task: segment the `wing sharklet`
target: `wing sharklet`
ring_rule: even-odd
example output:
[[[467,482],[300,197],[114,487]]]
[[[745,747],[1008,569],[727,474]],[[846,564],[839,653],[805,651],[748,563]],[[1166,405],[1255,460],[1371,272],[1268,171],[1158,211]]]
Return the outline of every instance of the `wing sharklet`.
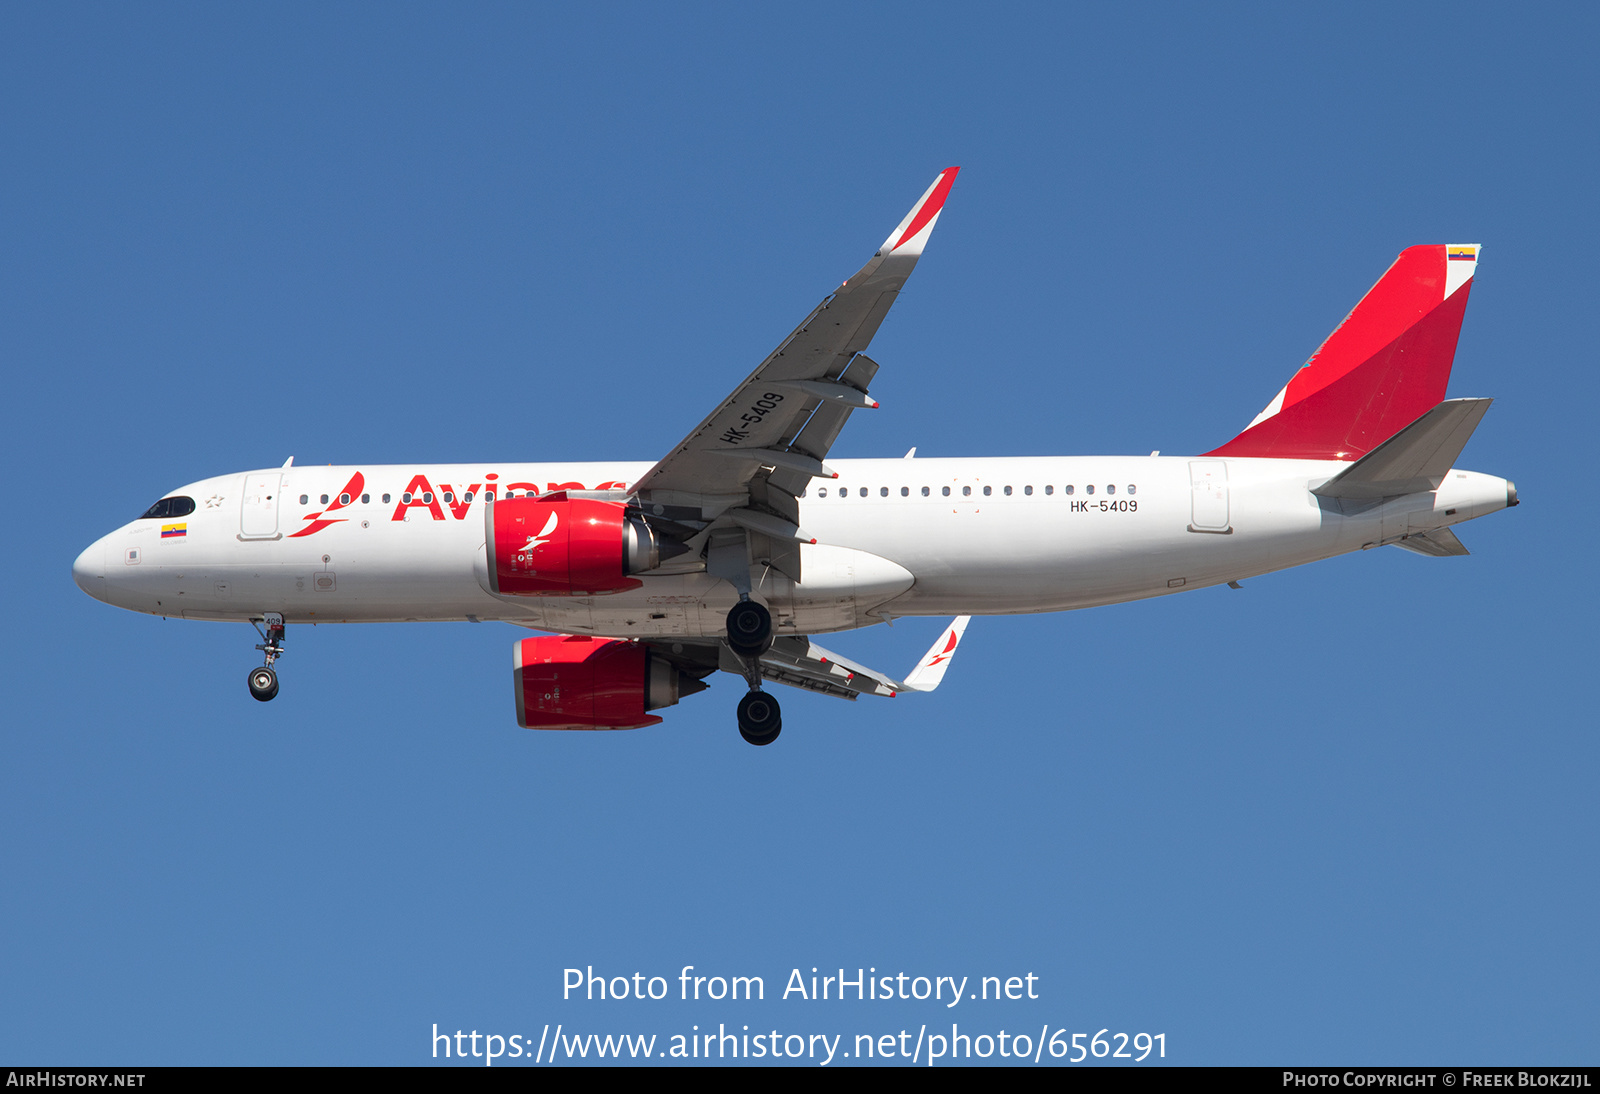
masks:
[[[907,677],[903,686],[906,691],[931,692],[939,686],[960,642],[971,616],[960,616],[953,620]]]

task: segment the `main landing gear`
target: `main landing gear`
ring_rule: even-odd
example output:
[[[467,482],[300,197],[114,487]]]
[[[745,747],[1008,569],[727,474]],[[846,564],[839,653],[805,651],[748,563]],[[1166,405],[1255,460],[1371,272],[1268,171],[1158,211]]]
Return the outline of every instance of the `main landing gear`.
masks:
[[[742,598],[729,612],[726,623],[729,644],[734,653],[745,659],[757,658],[768,650],[772,643],[772,625],[770,613],[761,603]]]
[[[761,690],[752,690],[738,703],[737,714],[740,733],[746,742],[758,746],[764,746],[776,740],[781,730],[781,711],[775,698]]]
[[[265,641],[256,645],[256,649],[264,652],[265,662],[263,666],[251,670],[246,679],[251,696],[261,702],[271,701],[278,693],[280,685],[272,663],[285,652],[283,646],[285,627],[282,615],[278,613],[266,613],[263,620],[266,626],[265,632],[255,620],[251,621]]]
[[[738,703],[737,718],[741,736],[751,745],[764,746],[776,740],[781,730],[781,711],[777,700],[761,689],[759,658],[772,646],[772,626],[770,613],[758,602],[743,598],[729,612],[726,624],[729,648],[742,660],[750,692]]]

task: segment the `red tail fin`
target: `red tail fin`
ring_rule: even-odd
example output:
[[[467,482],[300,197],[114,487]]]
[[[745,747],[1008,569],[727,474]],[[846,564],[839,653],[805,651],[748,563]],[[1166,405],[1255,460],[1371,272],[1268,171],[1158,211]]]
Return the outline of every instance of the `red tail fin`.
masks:
[[[1426,245],[1407,248],[1269,405],[1241,434],[1206,456],[1357,460],[1443,401],[1480,248],[1476,245]]]

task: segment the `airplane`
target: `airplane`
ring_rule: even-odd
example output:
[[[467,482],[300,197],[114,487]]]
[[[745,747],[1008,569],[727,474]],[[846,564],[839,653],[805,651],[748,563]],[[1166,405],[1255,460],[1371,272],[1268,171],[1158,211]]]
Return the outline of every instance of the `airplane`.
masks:
[[[1233,439],[1197,456],[956,458],[828,459],[851,414],[879,407],[868,393],[880,366],[865,351],[930,240],[959,168],[941,173],[865,265],[833,291],[703,421],[658,462],[308,467],[285,465],[203,479],[164,495],[139,518],[94,542],[73,562],[73,579],[89,596],[126,609],[173,618],[251,622],[265,661],[247,675],[252,697],[272,700],[289,624],[389,621],[499,621],[546,633],[514,642],[512,684],[519,726],[542,729],[632,729],[650,725],[719,670],[744,678],[737,727],[751,745],[770,745],[782,728],[780,705],[766,685],[783,684],[845,699],[933,691],[943,678],[971,616],[1066,611],[1211,587],[1358,550],[1390,544],[1432,558],[1467,554],[1452,526],[1519,503],[1511,481],[1454,466],[1492,400],[1444,397],[1481,247],[1473,243],[1408,247],[1259,415]],[[811,641],[817,635],[931,614],[956,617],[903,681],[853,662]]]

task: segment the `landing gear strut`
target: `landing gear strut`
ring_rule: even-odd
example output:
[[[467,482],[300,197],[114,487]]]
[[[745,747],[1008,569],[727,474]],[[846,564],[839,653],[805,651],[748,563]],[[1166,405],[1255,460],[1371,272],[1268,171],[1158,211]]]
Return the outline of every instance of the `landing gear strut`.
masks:
[[[251,696],[261,702],[271,701],[279,692],[279,684],[276,673],[272,666],[276,659],[283,654],[285,627],[282,615],[278,613],[266,613],[263,620],[266,627],[265,631],[252,619],[253,624],[264,639],[263,643],[257,644],[255,648],[264,652],[265,662],[263,666],[251,670],[246,678]]]
[[[779,705],[775,698],[761,690],[752,690],[738,703],[737,714],[740,732],[746,742],[758,746],[764,746],[776,740],[781,730],[781,713]]]
[[[737,717],[740,733],[751,745],[764,746],[777,739],[781,729],[781,714],[778,702],[761,689],[759,658],[772,646],[772,623],[770,613],[761,603],[749,599],[746,592],[728,613],[726,624],[728,647],[741,660],[750,691],[738,704]]]

